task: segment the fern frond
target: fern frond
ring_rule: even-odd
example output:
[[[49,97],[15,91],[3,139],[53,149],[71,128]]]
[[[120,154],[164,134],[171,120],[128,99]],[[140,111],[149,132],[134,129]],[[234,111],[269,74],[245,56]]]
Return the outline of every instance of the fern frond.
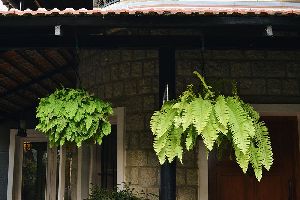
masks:
[[[214,106],[215,113],[218,120],[220,124],[224,126],[224,127],[228,127],[227,126],[229,119],[229,109],[227,105],[226,104],[225,97],[221,95],[217,98],[215,105]]]
[[[210,115],[209,120],[207,124],[202,132],[203,141],[208,150],[211,151],[213,148],[215,142],[218,137],[218,131],[216,121],[216,117],[214,116],[214,112],[211,112]]]
[[[261,160],[264,167],[268,170],[269,170],[273,163],[273,156],[271,144],[267,128],[263,122],[261,122],[254,124],[257,126],[255,127],[256,133],[256,139],[259,151],[261,156]]]
[[[168,133],[166,133],[160,137],[159,138],[155,136],[154,139],[154,141],[153,146],[154,150],[159,158],[159,160],[165,160],[167,144],[168,137]]]
[[[235,152],[236,160],[239,165],[241,168],[244,174],[245,173],[246,173],[248,168],[250,157],[249,152],[243,153],[235,144],[235,149],[234,147]]]
[[[262,170],[261,155],[259,149],[255,147],[253,143],[250,146],[249,150],[250,156],[250,162],[252,166],[255,173],[255,175],[258,181],[260,181],[262,177]]]
[[[191,150],[194,146],[198,135],[196,131],[195,132],[195,128],[191,125],[187,130],[186,143],[185,141],[186,147],[187,150]]]
[[[163,109],[160,111],[155,112],[151,119],[150,123],[151,129],[154,135],[155,135],[159,138],[160,137],[168,131],[172,125],[173,125],[175,116],[177,115],[176,111],[177,110],[172,108],[172,104],[170,103],[165,103]]]
[[[226,100],[229,110],[229,121],[228,123],[232,132],[233,141],[241,151],[245,154],[246,154],[250,144],[249,128],[248,124],[249,124],[247,116],[240,103],[236,99],[232,97],[228,97]]]
[[[210,101],[208,100],[203,100],[201,97],[194,99],[195,100],[191,102],[191,111],[190,115],[192,115],[193,119],[193,123],[198,133],[198,135],[200,135],[207,124],[209,120],[209,117],[212,111],[212,105]]]
[[[187,104],[184,109],[182,116],[182,127],[184,132],[189,126],[193,124],[193,122],[194,116],[190,114],[193,112],[192,104]]]
[[[183,149],[181,145],[181,138],[183,133],[182,128],[174,128],[176,129],[172,129],[169,133],[168,140],[167,139],[166,157],[167,157],[169,162],[171,163],[174,159],[177,156],[182,163],[182,159]]]

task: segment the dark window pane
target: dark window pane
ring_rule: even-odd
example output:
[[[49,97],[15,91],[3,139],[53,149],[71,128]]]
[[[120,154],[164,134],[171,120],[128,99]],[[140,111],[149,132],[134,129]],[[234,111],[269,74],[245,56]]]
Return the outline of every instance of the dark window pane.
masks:
[[[46,171],[47,159],[47,142],[24,142],[23,148],[24,148],[23,158],[22,173],[22,200],[44,200],[45,198]]]
[[[112,189],[116,187],[117,185],[117,125],[112,125],[112,131],[110,135],[103,138],[103,142],[101,146],[101,186],[104,188]]]

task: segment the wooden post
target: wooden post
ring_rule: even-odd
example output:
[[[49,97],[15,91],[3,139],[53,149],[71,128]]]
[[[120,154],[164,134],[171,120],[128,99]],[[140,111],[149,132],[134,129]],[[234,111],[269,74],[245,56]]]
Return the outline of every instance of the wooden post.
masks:
[[[174,99],[176,90],[175,89],[175,51],[173,48],[166,47],[159,49],[159,97],[160,105],[161,107],[167,95],[169,99]],[[159,200],[176,200],[176,159],[171,163],[167,162],[161,166],[161,176],[159,196]],[[168,91],[165,95],[166,87]]]

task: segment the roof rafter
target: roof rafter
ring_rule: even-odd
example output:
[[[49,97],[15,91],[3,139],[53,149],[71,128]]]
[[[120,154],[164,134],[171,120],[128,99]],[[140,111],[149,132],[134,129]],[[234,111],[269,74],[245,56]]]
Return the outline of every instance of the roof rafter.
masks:
[[[16,64],[14,63],[10,60],[8,60],[2,53],[1,58],[4,62],[5,62],[10,65],[22,74],[22,75],[28,79],[32,79],[34,78],[28,70],[25,70],[20,67]],[[50,92],[53,89],[48,87],[43,84],[39,84],[40,87],[44,89],[42,90],[48,91],[46,92]]]
[[[69,64],[60,68],[55,69],[50,71],[49,72],[44,74],[40,76],[35,78],[28,82],[16,87],[1,94],[0,95],[0,99],[10,95],[11,94],[16,93],[23,90],[27,90],[29,88],[33,85],[39,82],[52,77],[53,76],[60,73],[63,73],[64,71],[69,69],[73,63],[72,63],[70,64]]]
[[[48,58],[49,57],[45,54],[46,53],[40,50],[37,50],[38,53],[49,63],[55,68],[61,67],[60,66],[60,65],[54,61]],[[70,85],[72,85],[73,81],[68,77],[63,74],[61,75],[67,80]],[[68,60],[66,60],[66,63],[68,63]],[[74,62],[75,61],[70,61],[76,63],[76,61]],[[64,56],[63,58],[65,59]]]
[[[23,51],[16,51],[19,56],[23,58],[22,59],[26,60],[26,63],[27,61],[30,65],[35,66],[36,66],[35,69],[42,73],[45,73],[45,71],[40,70],[41,67],[31,58]],[[60,86],[60,82],[59,84],[55,79],[51,79],[51,80],[56,86]],[[53,88],[46,87],[48,88],[48,91],[51,91]],[[40,84],[42,84],[41,82]]]

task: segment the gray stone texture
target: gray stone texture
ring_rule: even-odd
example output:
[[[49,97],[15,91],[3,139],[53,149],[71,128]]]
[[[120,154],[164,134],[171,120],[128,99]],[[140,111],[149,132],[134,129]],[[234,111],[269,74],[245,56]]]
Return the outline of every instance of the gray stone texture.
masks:
[[[79,68],[83,87],[93,92],[99,97],[112,103],[113,107],[126,107],[126,133],[125,137],[126,155],[126,167],[125,171],[126,181],[131,182],[137,190],[158,194],[159,188],[159,162],[152,148],[153,138],[150,130],[149,123],[153,111],[158,109],[158,50],[127,50],[80,50],[80,64]],[[188,84],[194,84],[194,87],[199,87],[199,82],[192,72],[196,70],[204,75],[208,83],[222,93],[230,94],[232,90],[232,82],[236,82],[240,96],[251,103],[300,103],[300,53],[287,51],[240,51],[236,50],[220,51],[203,51],[203,61],[200,50],[176,50],[176,91],[178,96],[184,90]],[[198,179],[197,150],[184,153],[183,164],[178,162],[177,169],[177,200],[196,200],[198,195]]]

